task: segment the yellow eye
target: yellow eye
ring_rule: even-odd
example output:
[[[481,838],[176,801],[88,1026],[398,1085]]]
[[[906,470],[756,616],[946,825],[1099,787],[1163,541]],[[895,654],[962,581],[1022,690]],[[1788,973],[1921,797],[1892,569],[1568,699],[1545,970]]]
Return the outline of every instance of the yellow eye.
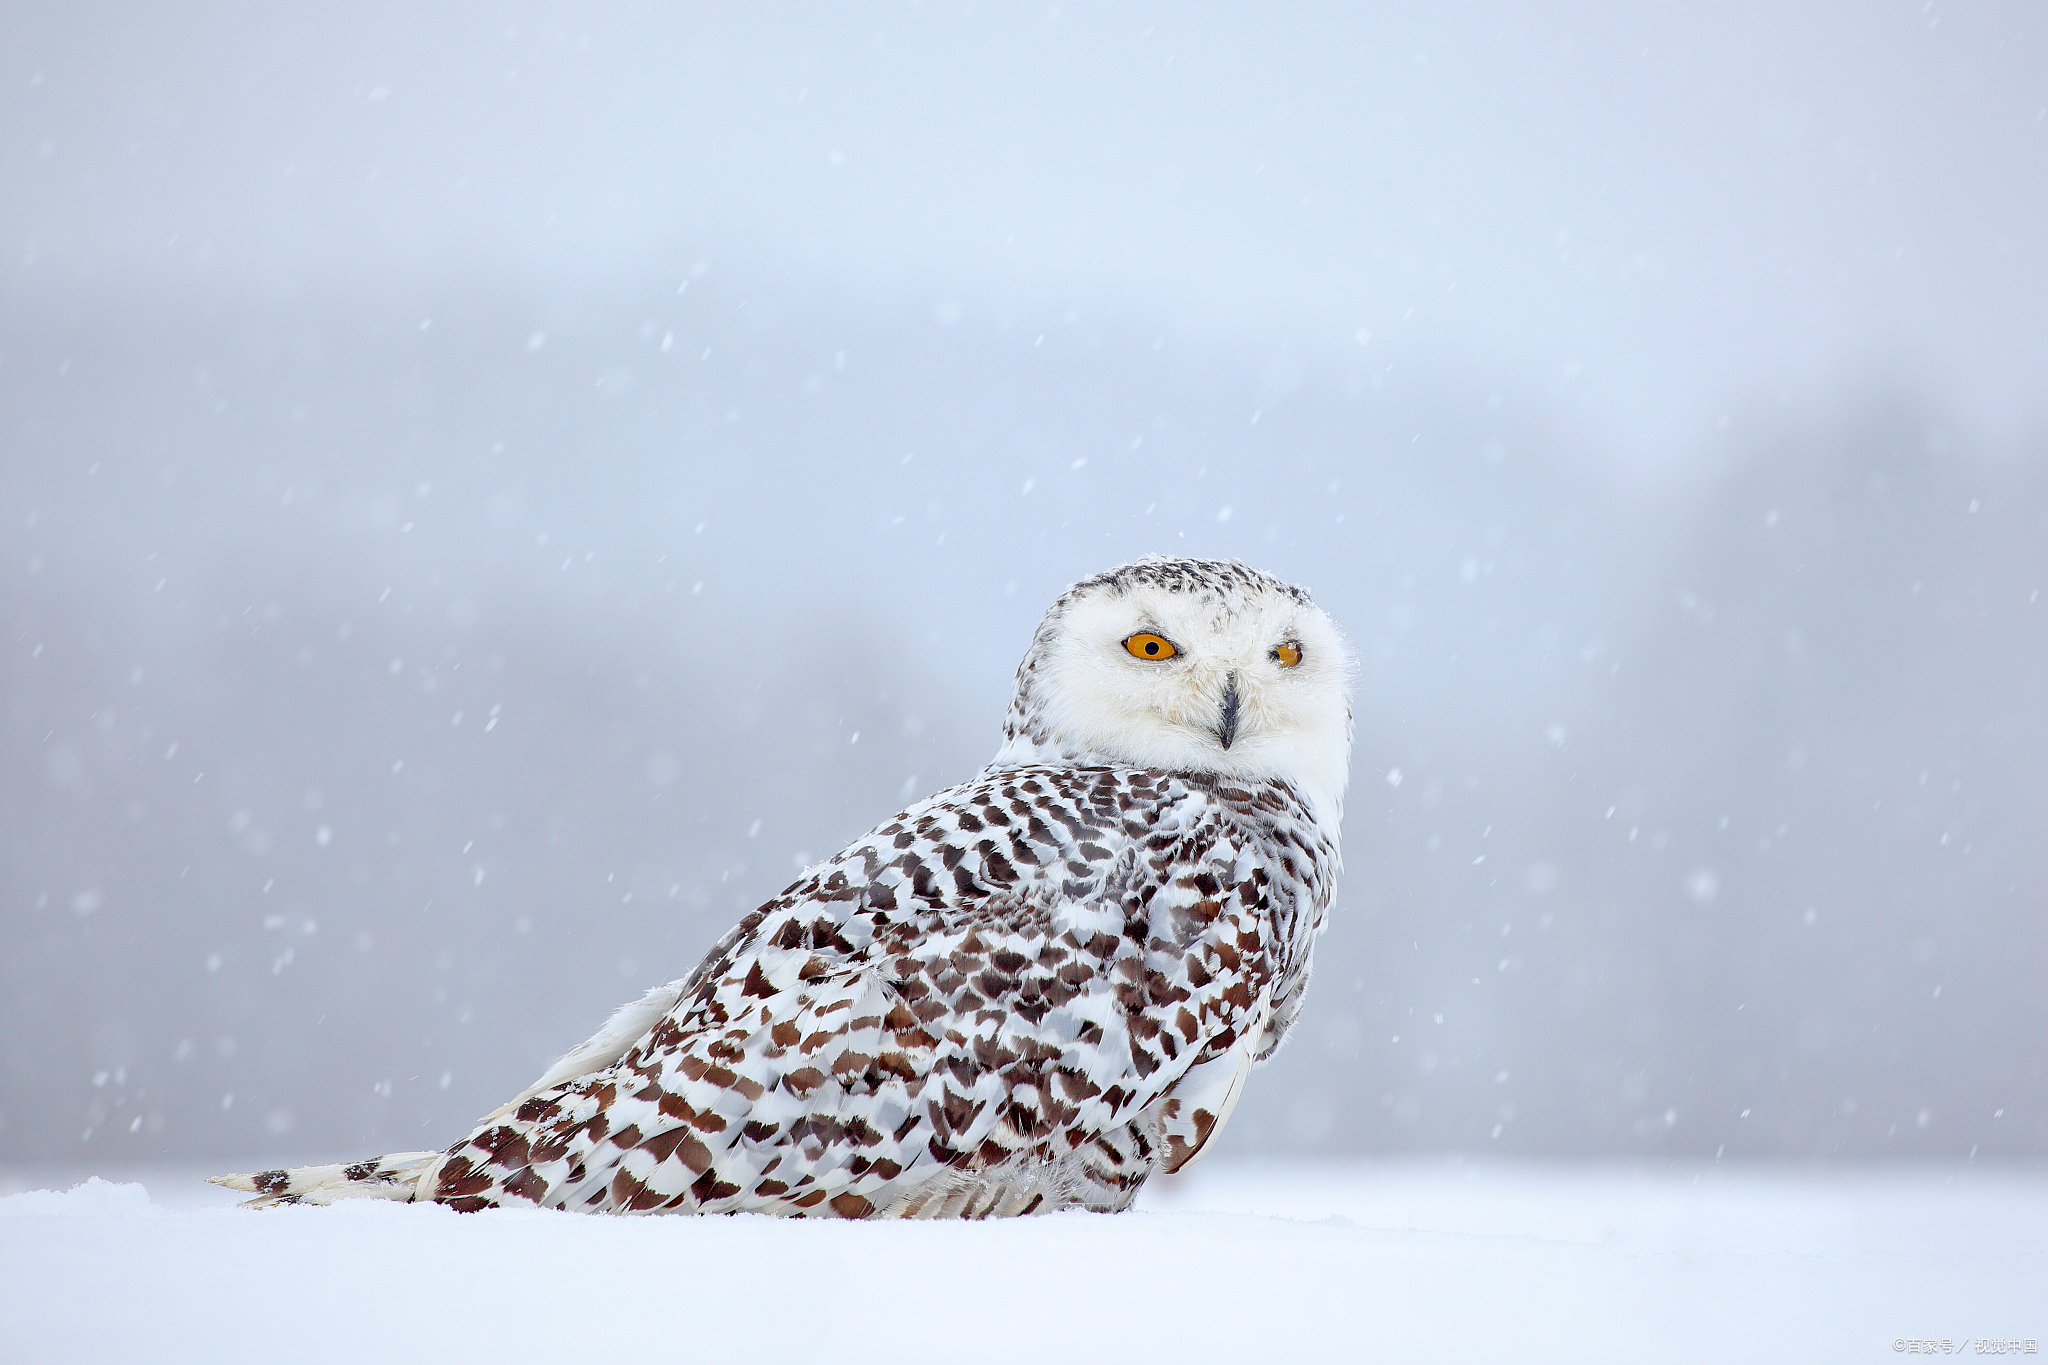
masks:
[[[1133,635],[1124,641],[1124,647],[1132,656],[1147,660],[1165,660],[1176,656],[1179,652],[1173,644],[1160,635],[1142,632]]]
[[[1270,656],[1283,667],[1290,668],[1297,666],[1303,657],[1301,648],[1298,642],[1288,641],[1272,650]]]

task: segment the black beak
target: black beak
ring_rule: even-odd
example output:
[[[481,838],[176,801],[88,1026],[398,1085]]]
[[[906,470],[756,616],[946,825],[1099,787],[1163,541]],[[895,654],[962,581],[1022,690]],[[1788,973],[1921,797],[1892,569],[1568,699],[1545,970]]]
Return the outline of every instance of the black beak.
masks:
[[[1226,687],[1222,700],[1220,720],[1216,733],[1222,747],[1226,750],[1230,748],[1238,729],[1240,701],[1236,685],[1236,675],[1232,673],[1227,676]]]

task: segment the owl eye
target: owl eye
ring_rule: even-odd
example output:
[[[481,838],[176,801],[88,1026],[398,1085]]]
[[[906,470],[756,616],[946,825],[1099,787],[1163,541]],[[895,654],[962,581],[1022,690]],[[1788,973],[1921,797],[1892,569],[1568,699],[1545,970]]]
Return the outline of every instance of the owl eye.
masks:
[[[1128,637],[1123,643],[1128,653],[1137,658],[1154,661],[1174,658],[1180,651],[1169,641],[1155,633],[1141,632]]]
[[[1285,668],[1295,667],[1301,662],[1303,655],[1301,647],[1298,642],[1288,641],[1274,648],[1270,653],[1270,657]]]

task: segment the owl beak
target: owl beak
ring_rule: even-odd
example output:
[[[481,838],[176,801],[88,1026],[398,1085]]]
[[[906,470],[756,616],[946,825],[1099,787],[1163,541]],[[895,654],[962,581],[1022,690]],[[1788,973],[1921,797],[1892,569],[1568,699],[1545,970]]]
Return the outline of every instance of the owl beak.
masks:
[[[1238,730],[1240,714],[1240,700],[1237,688],[1237,678],[1234,672],[1226,676],[1226,686],[1222,700],[1219,723],[1215,732],[1222,747],[1226,750],[1230,748]]]

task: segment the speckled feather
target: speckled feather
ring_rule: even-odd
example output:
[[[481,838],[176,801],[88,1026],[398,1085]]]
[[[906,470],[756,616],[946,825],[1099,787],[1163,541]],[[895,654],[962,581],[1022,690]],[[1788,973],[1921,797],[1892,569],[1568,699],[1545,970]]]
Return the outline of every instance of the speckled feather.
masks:
[[[1196,1157],[1227,1120],[1250,1066],[1277,1048],[1299,1010],[1339,863],[1334,831],[1290,781],[1073,761],[1050,735],[1026,736],[1034,658],[1026,656],[1007,736],[1039,762],[1005,762],[909,808],[806,875],[724,935],[694,972],[621,1011],[608,1028],[446,1154],[406,1153],[349,1166],[223,1178],[269,1202],[323,1202],[354,1195],[430,1198],[463,1211],[516,1204],[611,1212],[761,1212],[794,1216],[980,1217],[1069,1208],[1122,1210],[1154,1170],[1174,1171]]]

